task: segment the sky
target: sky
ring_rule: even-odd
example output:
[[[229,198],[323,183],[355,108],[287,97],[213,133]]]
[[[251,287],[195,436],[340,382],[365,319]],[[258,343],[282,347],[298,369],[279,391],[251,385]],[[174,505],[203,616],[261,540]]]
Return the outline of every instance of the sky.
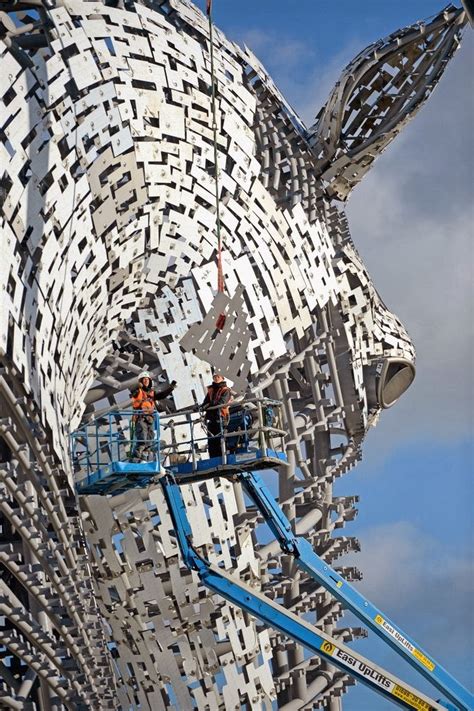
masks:
[[[417,347],[417,375],[414,383],[396,406],[382,414],[379,424],[366,438],[363,463],[336,483],[335,494],[360,495],[359,516],[342,533],[358,537],[362,552],[342,562],[357,565],[365,574],[359,589],[472,690],[474,661],[473,487],[473,302],[474,149],[471,135],[474,122],[474,31],[466,29],[464,41],[426,105],[377,162],[349,199],[347,210],[352,236],[386,305],[401,318]],[[365,46],[403,26],[437,13],[444,6],[434,0],[340,0],[336,3],[320,0],[301,0],[292,3],[279,0],[214,0],[213,13],[216,24],[234,41],[247,44],[263,63],[284,95],[306,124],[310,125],[344,66]],[[370,635],[368,640],[356,643],[354,647],[427,693],[430,687],[409,666]],[[395,706],[359,685],[344,697],[343,711],[388,711]]]

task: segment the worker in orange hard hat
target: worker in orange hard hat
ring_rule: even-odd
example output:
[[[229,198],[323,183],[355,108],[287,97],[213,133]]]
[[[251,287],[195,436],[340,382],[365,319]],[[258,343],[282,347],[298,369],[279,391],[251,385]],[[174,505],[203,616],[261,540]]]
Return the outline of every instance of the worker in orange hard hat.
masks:
[[[221,456],[221,438],[225,427],[229,418],[229,404],[232,398],[232,392],[221,373],[216,372],[213,376],[213,383],[208,387],[206,396],[201,406],[205,413],[206,425],[208,433],[208,450],[210,458]]]
[[[174,379],[168,387],[158,392],[154,390],[151,375],[148,371],[143,371],[138,377],[138,385],[131,393],[132,405],[134,412],[134,416],[136,447],[133,455],[136,460],[147,461],[148,453],[153,450],[154,438],[154,414],[157,409],[157,402],[169,396],[177,384]]]

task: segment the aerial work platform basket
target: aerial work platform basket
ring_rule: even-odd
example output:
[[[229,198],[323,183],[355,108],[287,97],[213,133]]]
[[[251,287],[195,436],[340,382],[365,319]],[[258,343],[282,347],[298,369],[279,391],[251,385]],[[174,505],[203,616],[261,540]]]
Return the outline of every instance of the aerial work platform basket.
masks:
[[[129,489],[146,487],[155,476],[161,472],[159,445],[160,422],[158,413],[148,414],[153,430],[153,437],[145,442],[137,438],[136,433],[137,415],[134,411],[114,411],[85,424],[71,435],[71,453],[76,489],[79,494],[87,494],[116,495]],[[149,444],[147,455],[149,461],[136,461],[135,454],[138,446]]]
[[[158,412],[148,415],[135,411],[113,411],[84,425],[71,435],[71,452],[76,488],[79,495],[117,495],[130,489],[146,487],[166,470],[178,475],[181,481],[194,480],[197,473],[204,479],[240,471],[273,468],[286,464],[284,443],[285,431],[279,428],[281,403],[267,398],[255,399],[234,403],[225,417],[218,411],[218,433],[208,433],[201,411],[195,409],[161,416]],[[207,451],[210,438],[218,441],[221,456],[210,458]],[[140,418],[148,418],[148,439],[140,439]]]
[[[281,402],[265,398],[256,398],[235,403],[230,406],[228,417],[222,416],[218,407],[208,408],[207,412],[216,411],[219,416],[218,433],[213,437],[208,431],[200,413],[193,411],[187,411],[161,419],[163,438],[160,450],[163,464],[167,471],[179,476],[180,481],[195,480],[198,473],[200,479],[230,474],[234,471],[247,471],[274,468],[287,463],[284,440],[287,433],[280,426],[281,418],[280,414]],[[217,440],[220,450],[220,456],[209,457],[206,451],[210,439]]]

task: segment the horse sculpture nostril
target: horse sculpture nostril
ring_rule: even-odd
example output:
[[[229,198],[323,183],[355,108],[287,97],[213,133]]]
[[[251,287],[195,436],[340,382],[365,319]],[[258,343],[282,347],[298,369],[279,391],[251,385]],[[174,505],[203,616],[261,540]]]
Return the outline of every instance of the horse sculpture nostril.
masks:
[[[386,409],[394,405],[401,396],[409,387],[413,381],[415,376],[415,367],[413,363],[403,358],[390,357],[385,359],[381,360],[365,369],[364,380],[366,384],[368,405],[370,408],[379,407]]]

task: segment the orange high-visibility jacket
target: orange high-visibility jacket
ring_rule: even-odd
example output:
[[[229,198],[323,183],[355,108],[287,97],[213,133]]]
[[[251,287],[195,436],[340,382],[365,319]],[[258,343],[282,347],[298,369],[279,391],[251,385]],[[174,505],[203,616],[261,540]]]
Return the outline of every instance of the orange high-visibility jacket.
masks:
[[[132,406],[134,410],[140,410],[145,413],[152,415],[155,410],[155,393],[153,389],[147,390],[147,391],[140,387],[137,393],[133,396],[132,394]]]
[[[146,390],[140,386],[136,388],[130,393],[132,402],[132,406],[134,410],[140,410],[145,413],[152,415],[155,410],[157,400],[161,400],[169,396],[177,385],[174,380],[172,384],[160,391],[156,391],[153,389]]]
[[[212,385],[208,387],[206,397],[203,404],[208,404],[211,406],[224,405],[218,410],[212,410],[208,412],[208,416],[212,417],[213,413],[217,420],[218,411],[223,419],[228,419],[229,415],[229,409],[228,404],[231,400],[232,394],[230,388],[224,383],[218,388],[214,388]]]

